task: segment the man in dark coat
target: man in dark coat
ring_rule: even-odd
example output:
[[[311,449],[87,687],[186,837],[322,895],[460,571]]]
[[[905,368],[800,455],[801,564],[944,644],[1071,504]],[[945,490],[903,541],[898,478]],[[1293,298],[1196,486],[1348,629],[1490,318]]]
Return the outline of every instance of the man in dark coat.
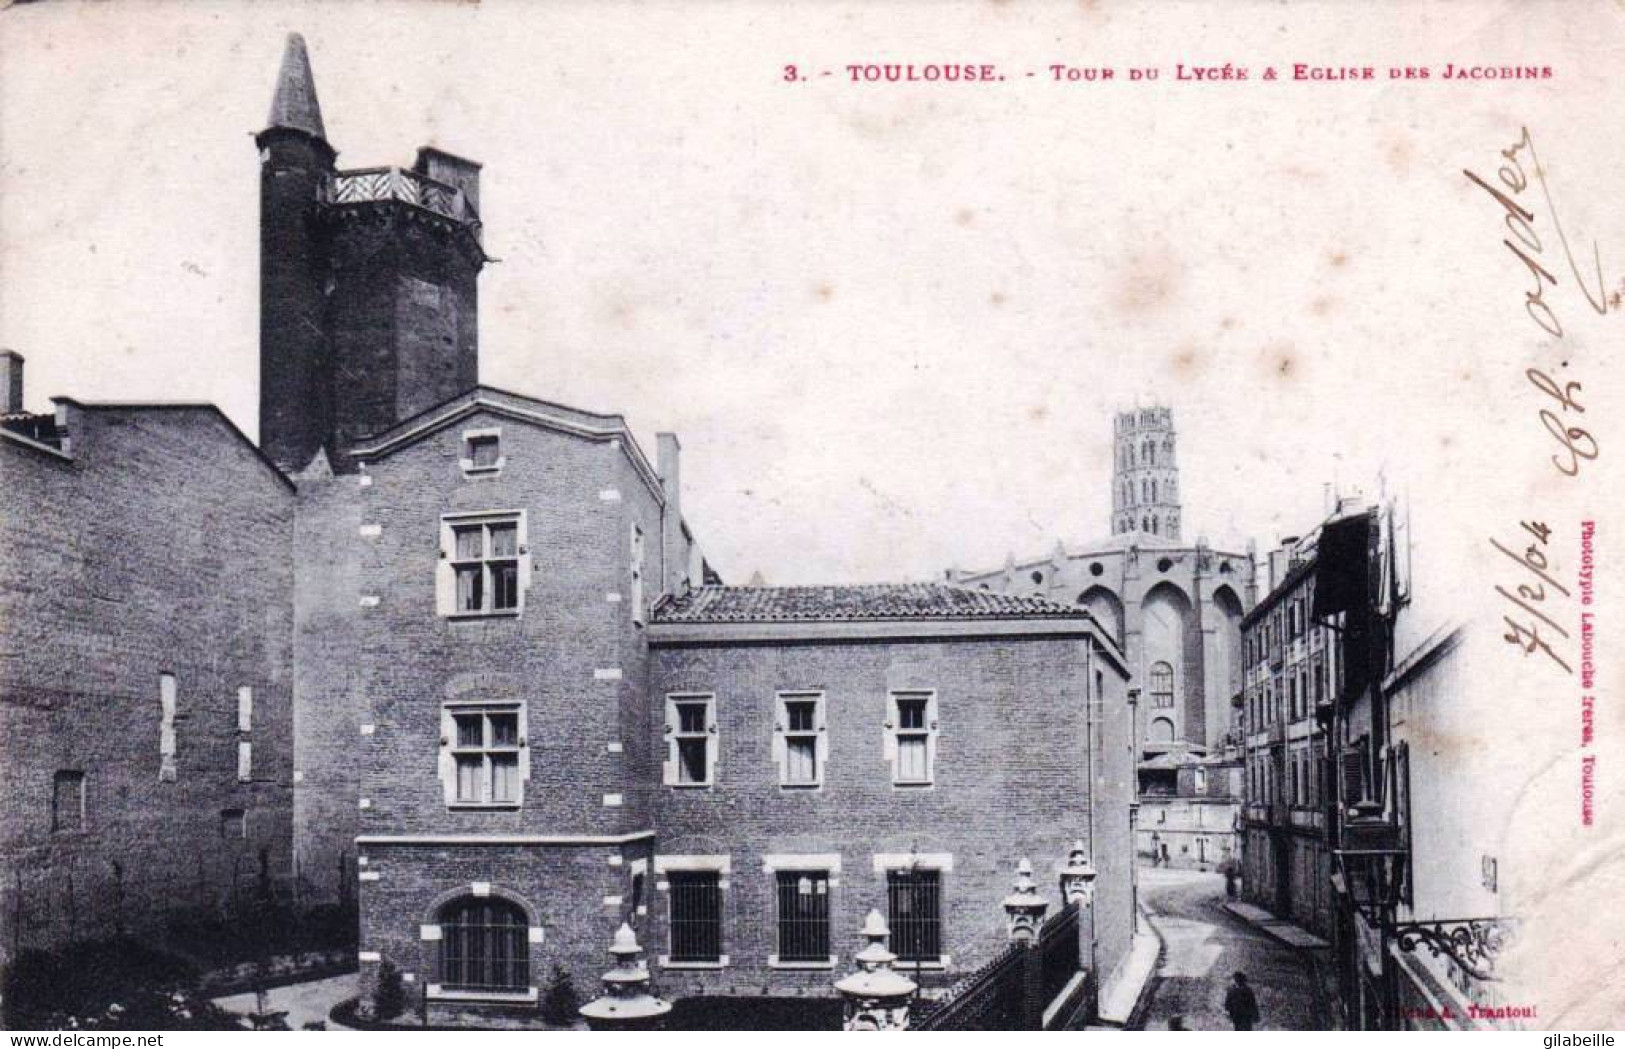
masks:
[[[1256,997],[1250,986],[1244,973],[1236,972],[1233,976],[1233,982],[1225,997],[1225,1009],[1236,1030],[1252,1030],[1260,1015]]]

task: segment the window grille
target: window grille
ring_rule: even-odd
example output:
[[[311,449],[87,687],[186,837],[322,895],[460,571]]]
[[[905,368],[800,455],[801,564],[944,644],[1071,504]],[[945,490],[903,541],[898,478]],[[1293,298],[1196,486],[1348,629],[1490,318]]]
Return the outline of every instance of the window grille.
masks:
[[[827,871],[799,871],[788,870],[776,872],[778,910],[778,956],[781,961],[827,961],[830,955],[829,920],[829,875]]]
[[[447,905],[440,913],[441,940],[441,983],[446,989],[494,993],[527,991],[529,986],[529,951],[528,922],[522,910],[514,903],[494,898],[464,898]]]
[[[672,871],[667,874],[669,888],[670,918],[670,959],[675,962],[716,962],[721,960],[722,922],[720,876],[718,871]]]
[[[933,869],[889,870],[887,879],[888,901],[888,923],[891,931],[890,948],[903,962],[938,961],[942,955],[940,897],[941,872]]]

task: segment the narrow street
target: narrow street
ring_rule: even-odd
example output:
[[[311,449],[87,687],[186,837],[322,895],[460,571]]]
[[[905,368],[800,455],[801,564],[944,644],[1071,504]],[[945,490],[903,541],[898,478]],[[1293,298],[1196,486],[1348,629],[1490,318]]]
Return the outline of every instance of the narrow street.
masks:
[[[1144,1029],[1165,1030],[1178,1017],[1186,1029],[1231,1029],[1223,1003],[1233,972],[1244,972],[1256,995],[1262,1018],[1258,1030],[1329,1030],[1336,1024],[1320,990],[1319,975],[1328,962],[1323,953],[1288,947],[1225,910],[1224,880],[1218,873],[1143,868],[1139,871],[1141,899],[1166,947],[1156,975]]]

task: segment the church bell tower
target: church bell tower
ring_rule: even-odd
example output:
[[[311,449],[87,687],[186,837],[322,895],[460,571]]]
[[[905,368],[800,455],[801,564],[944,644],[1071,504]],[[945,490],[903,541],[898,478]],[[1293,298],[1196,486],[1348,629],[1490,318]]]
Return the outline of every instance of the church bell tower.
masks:
[[[1163,406],[1117,413],[1114,424],[1115,460],[1113,487],[1112,535],[1140,531],[1176,541],[1180,540],[1180,507],[1172,410]]]

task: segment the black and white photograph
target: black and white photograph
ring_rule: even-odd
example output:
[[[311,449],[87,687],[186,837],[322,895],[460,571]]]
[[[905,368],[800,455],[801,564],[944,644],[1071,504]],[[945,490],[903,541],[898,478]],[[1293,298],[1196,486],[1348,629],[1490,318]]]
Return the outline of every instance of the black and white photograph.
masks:
[[[0,7],[0,1028],[18,1033],[330,1031],[1607,1031],[1625,1023],[1625,836],[1620,675],[1606,660],[1615,467],[1625,266],[1624,146],[1609,126],[1625,102],[1625,13],[1610,3],[1419,2],[517,2],[41,2]]]

